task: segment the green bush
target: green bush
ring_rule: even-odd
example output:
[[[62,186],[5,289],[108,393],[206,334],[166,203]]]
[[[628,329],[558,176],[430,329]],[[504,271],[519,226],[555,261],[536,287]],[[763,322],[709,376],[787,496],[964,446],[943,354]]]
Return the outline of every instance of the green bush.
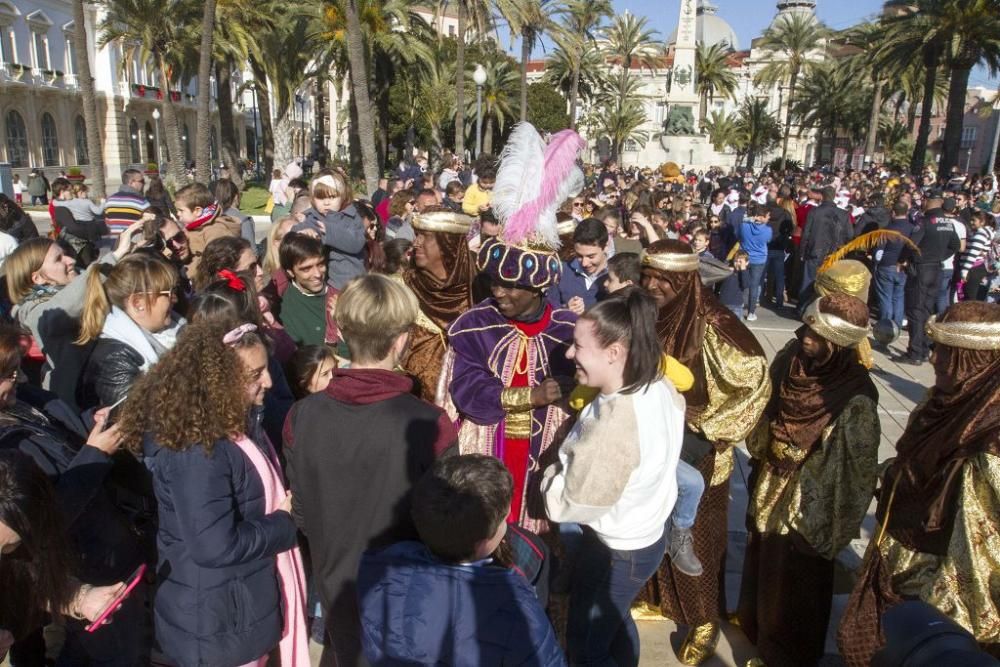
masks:
[[[264,210],[269,197],[269,193],[267,189],[258,183],[248,183],[246,189],[242,192],[240,202],[240,210],[244,213],[251,215],[265,215]]]

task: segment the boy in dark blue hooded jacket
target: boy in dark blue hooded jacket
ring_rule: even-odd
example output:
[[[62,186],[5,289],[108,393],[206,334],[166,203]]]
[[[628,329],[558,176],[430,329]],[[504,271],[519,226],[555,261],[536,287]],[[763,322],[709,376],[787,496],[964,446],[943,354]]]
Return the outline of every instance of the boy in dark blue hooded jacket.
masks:
[[[510,506],[513,485],[511,475],[497,458],[483,455],[466,455],[439,459],[413,490],[412,515],[422,542],[401,542],[379,552],[368,552],[363,556],[358,577],[358,590],[363,631],[362,644],[366,658],[374,665],[448,664],[457,666],[504,665],[562,666],[566,663],[552,627],[532,587],[522,572],[505,564],[509,557],[501,546],[509,527],[505,522]]]

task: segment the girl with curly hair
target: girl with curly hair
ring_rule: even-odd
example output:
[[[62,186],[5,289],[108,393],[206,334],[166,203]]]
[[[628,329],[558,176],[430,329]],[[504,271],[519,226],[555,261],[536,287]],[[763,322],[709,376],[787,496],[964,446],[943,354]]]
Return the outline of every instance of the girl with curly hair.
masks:
[[[291,515],[291,498],[284,486],[276,455],[259,422],[265,393],[271,387],[267,351],[255,325],[245,323],[229,331],[221,321],[210,319],[187,325],[173,349],[135,385],[120,421],[124,442],[141,451],[151,472],[159,510],[158,549],[160,582],[154,606],[156,638],[172,660],[182,667],[206,664],[228,666],[265,664],[272,653],[280,651],[282,665],[296,667],[309,665],[304,609],[304,576],[296,541],[296,527]]]
[[[255,249],[246,239],[235,237],[220,237],[210,242],[206,247],[192,279],[196,291],[201,291],[210,283],[217,279],[220,271],[227,270],[235,273],[247,271],[253,275],[255,289],[259,292],[266,285],[266,278],[257,257]]]

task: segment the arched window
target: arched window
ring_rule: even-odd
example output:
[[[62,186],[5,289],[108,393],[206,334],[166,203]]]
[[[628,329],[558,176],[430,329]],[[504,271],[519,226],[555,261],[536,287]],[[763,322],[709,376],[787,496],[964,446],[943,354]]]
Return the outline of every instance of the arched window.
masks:
[[[145,135],[146,157],[148,162],[157,162],[157,155],[154,130],[151,124],[147,121],[145,124]]]
[[[28,148],[26,128],[23,118],[17,111],[11,110],[6,117],[6,136],[8,160],[13,168],[22,168],[28,166]]]
[[[43,113],[41,120],[43,155],[44,167],[56,166],[60,164],[59,153],[57,129],[53,117],[48,113]]]
[[[129,126],[131,163],[140,163],[141,161],[139,134],[139,129],[137,121],[134,118],[130,120]]]
[[[214,126],[211,128],[210,141],[210,161],[215,163],[218,159],[218,138],[216,129]]]
[[[75,133],[75,156],[77,165],[89,165],[89,160],[85,122],[83,117],[78,115],[75,119],[74,125]]]
[[[183,133],[182,140],[184,144],[185,162],[190,163],[191,161],[191,135],[189,131],[188,125],[185,123],[183,126]]]

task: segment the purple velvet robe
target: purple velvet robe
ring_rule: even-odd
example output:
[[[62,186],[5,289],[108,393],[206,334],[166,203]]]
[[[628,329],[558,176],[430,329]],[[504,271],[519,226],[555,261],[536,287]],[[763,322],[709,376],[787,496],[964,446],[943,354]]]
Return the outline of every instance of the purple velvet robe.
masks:
[[[522,338],[517,328],[498,311],[491,299],[487,299],[460,316],[449,328],[449,345],[438,393],[438,401],[458,423],[461,453],[482,453],[500,457],[504,443],[503,425],[505,413],[501,403],[501,392],[510,386]],[[544,532],[546,525],[543,506],[538,491],[539,476],[544,467],[539,461],[556,438],[570,414],[564,402],[532,410],[532,429],[528,475],[519,524],[531,530]],[[535,387],[548,377],[574,377],[575,365],[564,356],[572,340],[577,315],[566,309],[553,309],[548,326],[538,335],[526,338],[529,386]]]

